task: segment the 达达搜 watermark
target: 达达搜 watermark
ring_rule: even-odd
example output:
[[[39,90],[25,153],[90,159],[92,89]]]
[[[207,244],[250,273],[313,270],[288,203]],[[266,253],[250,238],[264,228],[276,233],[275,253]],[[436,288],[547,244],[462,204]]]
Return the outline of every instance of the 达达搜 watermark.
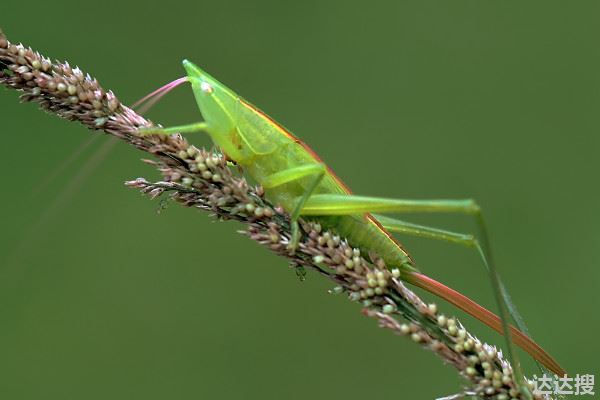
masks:
[[[578,374],[574,377],[570,377],[566,375],[560,377],[556,375],[551,376],[551,375],[544,374],[540,377],[533,375],[533,393],[539,395],[594,395],[594,386],[595,376],[591,374]]]

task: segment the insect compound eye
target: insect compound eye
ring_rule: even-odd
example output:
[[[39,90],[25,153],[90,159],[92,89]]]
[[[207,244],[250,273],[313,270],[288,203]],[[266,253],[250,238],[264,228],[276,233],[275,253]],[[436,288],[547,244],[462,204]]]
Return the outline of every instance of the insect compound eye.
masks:
[[[200,83],[200,87],[202,91],[208,94],[212,94],[214,92],[214,88],[208,83],[204,81],[203,81]]]

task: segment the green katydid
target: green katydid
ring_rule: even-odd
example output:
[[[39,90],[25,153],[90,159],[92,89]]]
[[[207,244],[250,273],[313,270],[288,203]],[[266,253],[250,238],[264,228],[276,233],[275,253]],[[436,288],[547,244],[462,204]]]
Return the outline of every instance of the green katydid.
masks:
[[[372,251],[384,260],[388,266],[400,269],[402,279],[443,298],[506,336],[509,353],[514,360],[513,342],[550,370],[561,376],[566,374],[555,360],[523,332],[508,324],[506,306],[514,316],[514,309],[489,260],[489,251],[484,251],[473,235],[466,235],[413,224],[373,213],[451,212],[474,215],[483,229],[484,249],[488,247],[480,207],[472,200],[403,200],[356,196],[348,188],[309,147],[260,110],[189,61],[183,60],[187,75],[148,96],[153,102],[179,84],[186,82],[190,83],[204,121],[186,125],[163,128],[150,128],[141,130],[142,135],[205,132],[229,159],[239,165],[246,174],[264,187],[266,196],[272,203],[280,205],[291,215],[293,236],[289,246],[292,252],[299,238],[298,218],[305,216],[317,221],[323,226],[335,230],[353,245]],[[444,240],[472,247],[478,250],[492,277],[501,318],[479,305],[471,299],[419,272],[410,256],[391,233],[401,233]],[[518,324],[521,319],[514,317]]]

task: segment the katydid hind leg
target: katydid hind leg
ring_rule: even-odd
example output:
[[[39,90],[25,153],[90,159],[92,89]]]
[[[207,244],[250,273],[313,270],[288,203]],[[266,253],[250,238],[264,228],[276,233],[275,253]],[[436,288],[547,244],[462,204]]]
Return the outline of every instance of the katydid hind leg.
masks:
[[[487,243],[487,246],[482,245],[476,237],[470,234],[463,234],[426,226],[420,225],[381,215],[376,215],[377,220],[381,223],[384,228],[391,232],[438,240],[446,241],[451,243],[458,244],[475,249],[480,257],[488,273],[493,266],[487,231],[484,224],[480,224],[480,228],[481,232],[480,236],[484,238],[483,243]],[[504,284],[500,280],[500,288],[502,296],[517,327],[527,335],[530,336],[528,330],[522,317],[516,308]]]
[[[302,212],[303,215],[351,215],[376,212],[391,213],[438,213],[442,212],[474,215],[478,224],[483,240],[483,247],[477,241],[477,246],[472,246],[477,249],[487,269],[498,304],[503,330],[507,335],[507,345],[513,359],[517,356],[510,340],[510,331],[507,317],[505,319],[506,309],[511,314],[517,325],[523,332],[527,334],[527,329],[524,323],[506,290],[499,279],[494,265],[489,256],[489,241],[486,227],[479,205],[472,200],[413,200],[378,198],[374,197],[347,195],[318,194],[311,197],[307,202]],[[432,229],[420,230],[414,224],[410,228],[416,233],[433,235]],[[445,239],[452,238],[456,240],[456,236],[448,236],[446,231]],[[439,239],[441,232],[437,231]],[[410,227],[404,225],[405,230]],[[463,244],[467,243],[463,239]]]
[[[488,274],[493,274],[493,266],[489,257],[484,250],[475,236],[468,234],[458,233],[408,222],[382,215],[374,215],[385,229],[391,232],[437,240],[445,241],[456,244],[475,249],[480,257],[485,267]],[[499,291],[511,315],[519,328],[526,336],[530,336],[521,317],[513,303],[504,285],[498,276]],[[544,371],[542,366],[536,359],[535,361],[542,372]],[[492,288],[496,289],[494,283]],[[508,327],[505,332],[510,330]]]
[[[448,200],[414,200],[379,198],[363,196],[328,194],[319,194],[311,197],[302,211],[302,215],[349,215],[365,213],[458,213],[474,216],[480,231],[481,240],[480,251],[484,263],[490,272],[495,271],[493,260],[491,254],[487,230],[480,206],[474,201],[470,199]],[[516,324],[524,333],[528,334],[528,330],[523,320],[512,301],[503,284],[501,284],[501,294]]]
[[[372,214],[381,224],[384,228],[390,232],[430,239],[439,240],[462,245],[466,247],[475,247],[479,244],[477,240],[472,234],[464,234],[422,225],[416,224],[398,219],[388,217],[384,215]]]

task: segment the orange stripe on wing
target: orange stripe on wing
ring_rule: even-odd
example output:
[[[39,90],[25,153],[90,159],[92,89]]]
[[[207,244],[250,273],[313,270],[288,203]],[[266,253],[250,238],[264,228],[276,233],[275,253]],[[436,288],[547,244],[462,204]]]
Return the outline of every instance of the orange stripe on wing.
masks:
[[[317,162],[326,166],[327,172],[334,180],[343,191],[347,194],[352,194],[352,193],[348,186],[333,172],[329,166],[327,166],[314,150],[304,142],[295,136],[284,127],[274,120],[264,112],[255,106],[240,98],[241,104],[259,115],[266,120],[272,125],[282,134],[299,145],[303,147],[306,152]]]

